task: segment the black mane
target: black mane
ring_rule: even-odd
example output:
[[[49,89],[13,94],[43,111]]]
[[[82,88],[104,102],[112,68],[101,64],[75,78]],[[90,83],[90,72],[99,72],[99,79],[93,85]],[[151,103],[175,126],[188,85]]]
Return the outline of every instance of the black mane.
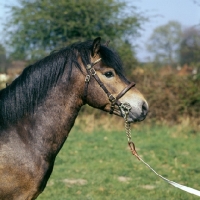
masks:
[[[38,104],[42,102],[46,97],[48,92],[52,87],[56,85],[61,78],[65,70],[68,70],[68,81],[70,80],[72,68],[73,66],[77,67],[81,70],[80,66],[77,59],[79,54],[80,58],[81,56],[82,61],[85,66],[90,63],[90,54],[92,46],[92,41],[86,41],[88,42],[77,43],[53,53],[32,65],[25,68],[21,75],[16,79],[6,88],[0,91],[0,127],[6,126],[7,124],[16,122],[26,114],[33,113]],[[117,54],[105,46],[101,46],[100,50],[100,54],[103,62],[108,66],[113,67],[118,75],[125,80],[123,73],[123,70],[121,62]]]

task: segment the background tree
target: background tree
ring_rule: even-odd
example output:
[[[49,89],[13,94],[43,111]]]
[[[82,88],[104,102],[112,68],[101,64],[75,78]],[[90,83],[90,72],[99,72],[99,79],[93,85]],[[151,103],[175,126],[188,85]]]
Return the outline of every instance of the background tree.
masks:
[[[6,73],[7,63],[6,55],[6,51],[3,45],[0,44],[0,73]]]
[[[191,27],[183,31],[183,36],[180,48],[180,61],[182,65],[185,64],[200,63],[200,27],[196,27],[198,26],[194,27]]]
[[[150,38],[148,43],[147,48],[153,55],[154,57],[154,61],[158,63],[172,64],[176,62],[178,62],[178,52],[180,45],[182,32],[181,25],[179,22],[174,21],[170,21],[165,25],[157,27],[153,32]]]
[[[80,0],[76,1],[72,0],[26,0],[18,0],[19,6],[10,6],[11,17],[7,24],[8,43],[12,50],[12,57],[19,59],[38,59],[55,49],[65,46],[74,42],[90,39],[100,36],[106,40],[112,40],[112,44],[122,52],[126,48],[129,56],[129,60],[135,61],[133,47],[131,43],[135,37],[137,37],[142,23],[144,19],[140,14],[136,12],[136,7],[130,7],[127,10],[127,3],[113,0]],[[13,27],[9,29],[8,27]]]

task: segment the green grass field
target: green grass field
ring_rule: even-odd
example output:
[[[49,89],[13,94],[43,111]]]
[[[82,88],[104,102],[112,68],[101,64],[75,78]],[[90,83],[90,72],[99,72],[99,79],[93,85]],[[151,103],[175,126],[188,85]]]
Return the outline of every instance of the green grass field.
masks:
[[[96,128],[92,131],[86,132],[84,128],[80,128],[76,125],[71,132],[65,144],[56,159],[54,170],[45,190],[37,199],[41,200],[130,200],[134,199],[141,200],[191,200],[200,199],[198,197],[175,188],[162,180],[147,168],[143,163],[139,161],[132,155],[127,146],[127,140],[125,131],[121,130],[107,131],[100,128]],[[200,131],[196,131],[189,127],[158,125],[149,125],[142,122],[138,125],[132,127],[132,137],[139,155],[161,175],[169,179],[184,185],[200,190]]]

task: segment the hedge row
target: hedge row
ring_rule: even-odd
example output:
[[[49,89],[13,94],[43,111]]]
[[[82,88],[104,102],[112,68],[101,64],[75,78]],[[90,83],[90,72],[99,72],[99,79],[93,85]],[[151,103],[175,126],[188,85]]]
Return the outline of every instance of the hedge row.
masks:
[[[149,104],[150,109],[149,114],[149,118],[157,120],[175,121],[176,122],[185,117],[189,117],[196,120],[200,124],[200,79],[197,74],[190,74],[182,76],[178,74],[176,70],[171,68],[159,69],[151,67],[144,67],[133,71],[133,76],[137,83],[137,86],[145,96]]]

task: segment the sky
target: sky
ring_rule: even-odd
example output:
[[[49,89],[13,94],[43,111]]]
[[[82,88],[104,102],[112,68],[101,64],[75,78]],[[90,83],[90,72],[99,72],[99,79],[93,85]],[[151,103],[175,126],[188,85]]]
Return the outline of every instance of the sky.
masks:
[[[142,61],[149,60],[149,54],[146,49],[146,44],[151,35],[156,27],[161,26],[166,24],[170,21],[176,21],[180,22],[183,26],[183,28],[187,28],[193,26],[200,26],[200,0],[146,0],[135,0],[135,4],[138,8],[140,10],[150,17],[149,19],[150,21],[144,25],[144,29],[141,33],[141,37],[138,39],[137,43],[139,46],[137,54],[139,59]]]
[[[137,50],[137,56],[140,61],[147,61],[150,55],[146,49],[146,44],[151,35],[156,27],[167,24],[170,21],[177,21],[181,23],[185,28],[193,26],[200,24],[200,0],[144,0],[128,0],[139,9],[137,10],[140,11],[149,17],[149,21],[143,25],[143,30],[141,33],[141,37],[137,39],[136,43],[138,47]],[[6,20],[8,16],[8,11],[4,5],[17,5],[17,0],[0,0],[0,42],[3,43],[3,24]]]

